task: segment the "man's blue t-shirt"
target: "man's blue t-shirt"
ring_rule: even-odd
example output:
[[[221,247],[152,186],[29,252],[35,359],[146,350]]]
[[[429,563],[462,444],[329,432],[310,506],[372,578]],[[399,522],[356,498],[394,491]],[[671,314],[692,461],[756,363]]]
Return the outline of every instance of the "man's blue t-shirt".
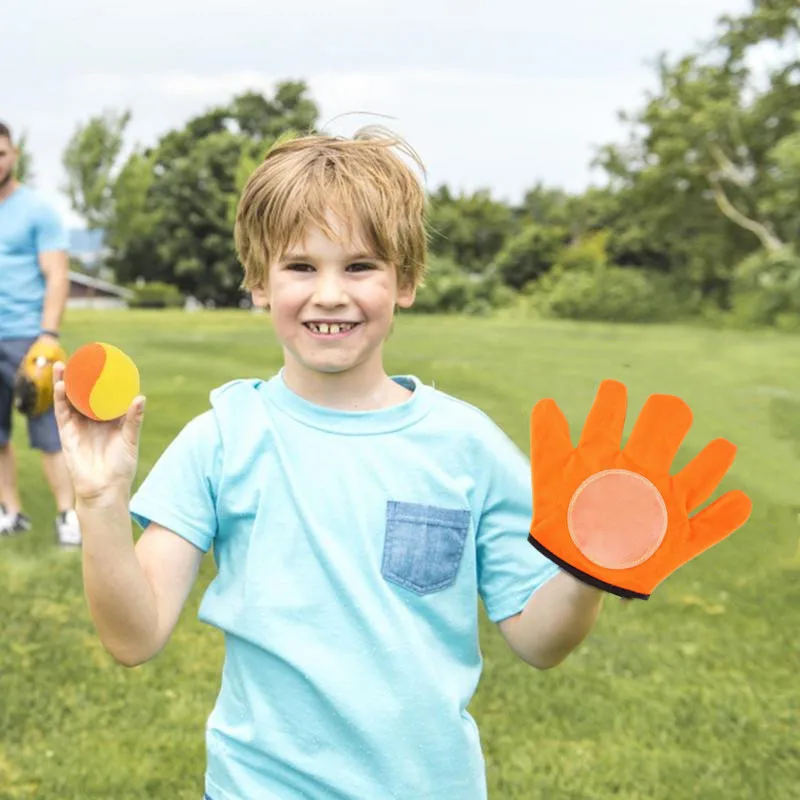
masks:
[[[235,381],[212,392],[212,409],[192,420],[163,454],[130,503],[138,524],[159,523],[205,551],[213,546],[218,571],[203,597],[199,617],[224,632],[226,650],[220,692],[207,726],[207,794],[214,800],[409,800],[485,800],[486,780],[478,729],[467,710],[483,668],[478,633],[479,596],[493,622],[520,612],[533,592],[559,570],[526,542],[532,511],[529,461],[485,414],[410,377],[394,378],[415,391],[407,402],[377,411],[347,412],[318,407],[293,394],[279,375],[268,381]]]
[[[0,204],[0,339],[31,338],[40,334],[45,290],[45,281],[39,265],[39,253],[68,249],[68,233],[58,214],[38,193],[25,186],[20,186]]]

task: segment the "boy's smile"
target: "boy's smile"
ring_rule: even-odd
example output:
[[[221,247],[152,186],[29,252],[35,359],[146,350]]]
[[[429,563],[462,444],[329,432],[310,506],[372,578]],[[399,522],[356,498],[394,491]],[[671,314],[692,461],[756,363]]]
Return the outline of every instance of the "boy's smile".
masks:
[[[308,330],[317,338],[324,340],[338,340],[344,338],[356,329],[361,323],[338,320],[316,320],[303,323]]]
[[[374,394],[388,383],[382,360],[383,343],[390,333],[395,307],[410,307],[416,294],[413,286],[399,287],[396,267],[384,261],[369,247],[365,238],[357,229],[349,230],[329,211],[327,221],[336,237],[332,239],[318,226],[310,225],[305,232],[306,236],[270,265],[267,286],[252,291],[255,304],[270,309],[276,334],[284,348],[286,382],[297,392],[308,397],[320,395],[321,380],[328,386],[336,383],[339,398],[350,393],[355,401]]]

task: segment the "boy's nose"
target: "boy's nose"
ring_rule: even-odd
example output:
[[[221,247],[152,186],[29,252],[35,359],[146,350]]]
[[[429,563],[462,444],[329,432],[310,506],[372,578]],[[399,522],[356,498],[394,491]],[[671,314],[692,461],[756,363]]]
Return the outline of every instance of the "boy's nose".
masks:
[[[347,303],[347,296],[343,284],[336,276],[320,274],[315,284],[313,300],[317,305],[328,307],[335,306],[339,306]]]

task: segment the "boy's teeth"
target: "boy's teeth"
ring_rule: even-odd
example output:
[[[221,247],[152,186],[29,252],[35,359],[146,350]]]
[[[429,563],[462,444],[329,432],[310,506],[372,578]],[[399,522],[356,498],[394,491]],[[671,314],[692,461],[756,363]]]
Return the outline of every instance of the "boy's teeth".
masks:
[[[316,332],[324,334],[337,334],[343,331],[349,330],[354,326],[351,324],[339,324],[317,323],[310,323],[310,327]]]

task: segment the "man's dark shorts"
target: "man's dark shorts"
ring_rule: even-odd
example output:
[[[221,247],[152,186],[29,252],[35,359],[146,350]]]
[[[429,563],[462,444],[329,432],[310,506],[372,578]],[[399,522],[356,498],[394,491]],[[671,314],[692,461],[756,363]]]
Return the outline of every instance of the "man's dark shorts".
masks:
[[[0,446],[4,446],[11,439],[13,400],[13,388],[17,370],[28,350],[35,341],[35,337],[20,339],[0,339]],[[28,418],[28,436],[31,447],[48,453],[61,451],[60,439],[53,409],[52,408],[35,418]]]

